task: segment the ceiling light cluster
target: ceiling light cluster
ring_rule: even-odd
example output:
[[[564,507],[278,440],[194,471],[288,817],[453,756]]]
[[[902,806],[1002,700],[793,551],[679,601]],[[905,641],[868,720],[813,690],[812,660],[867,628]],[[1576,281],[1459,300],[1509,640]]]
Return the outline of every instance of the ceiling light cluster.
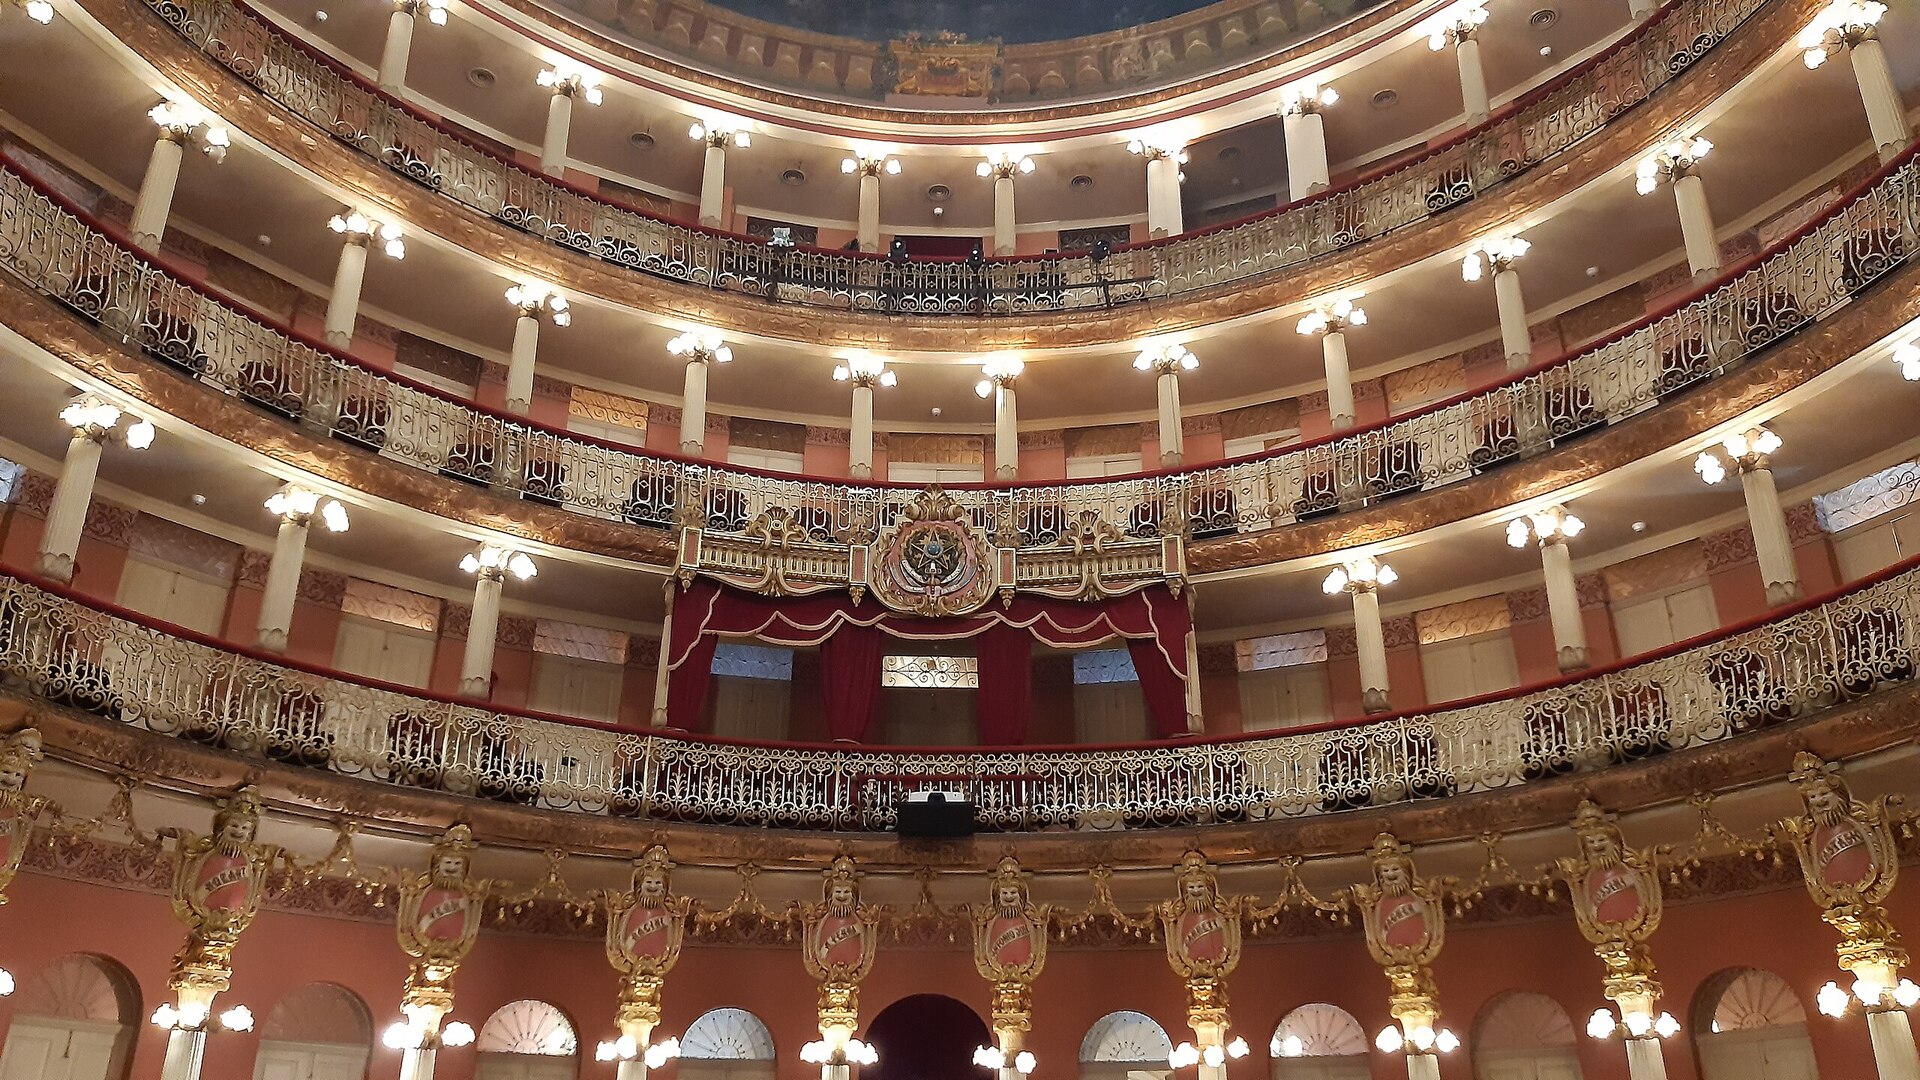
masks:
[[[1724,479],[1730,465],[1740,471],[1764,467],[1767,458],[1783,445],[1782,440],[1767,428],[1757,426],[1747,431],[1727,436],[1722,442],[1717,454],[1714,450],[1703,451],[1695,460],[1694,469],[1708,485],[1717,484]]]
[[[1594,1039],[1606,1039],[1618,1036],[1638,1040],[1657,1036],[1663,1039],[1670,1038],[1681,1030],[1681,1025],[1670,1013],[1663,1011],[1656,1015],[1640,1010],[1625,1011],[1619,1021],[1615,1020],[1614,1014],[1605,1008],[1596,1010],[1590,1017],[1586,1027],[1587,1034]]]
[[[64,406],[58,417],[73,430],[76,436],[101,441],[116,437],[132,450],[144,450],[151,446],[157,432],[150,421],[124,413],[122,409],[94,395],[85,395]],[[132,421],[123,430],[118,427],[123,417]]]
[[[877,176],[883,173],[890,175],[899,175],[902,169],[901,162],[883,150],[872,148],[856,148],[853,154],[843,159],[841,163],[842,174],[853,174],[857,172],[865,176]]]
[[[1339,93],[1330,86],[1323,86],[1311,81],[1303,81],[1284,88],[1282,92],[1282,113],[1299,115],[1318,112],[1323,108],[1336,104],[1339,99]]]
[[[596,1049],[596,1060],[600,1062],[641,1060],[648,1070],[658,1070],[668,1062],[681,1057],[681,1046],[677,1037],[669,1037],[659,1043],[643,1047],[630,1035],[622,1035],[618,1039],[599,1043]]]
[[[347,531],[349,525],[346,507],[337,500],[327,499],[322,503],[323,495],[299,484],[289,483],[270,496],[264,503],[265,508],[278,518],[304,527],[318,514],[327,530],[338,534]]]
[[[751,134],[739,125],[744,122],[734,121],[717,121],[706,124],[696,121],[689,127],[689,137],[696,141],[706,141],[708,145],[724,147],[729,144],[743,149],[751,147]]]
[[[1036,166],[1032,157],[1020,154],[1016,151],[1005,148],[991,148],[986,153],[986,159],[976,165],[977,176],[984,178],[990,176],[1010,178],[1016,174],[1028,174],[1033,172]]]
[[[732,350],[726,344],[718,331],[710,328],[696,328],[685,331],[668,342],[667,349],[671,356],[683,357],[692,362],[730,363],[733,358]]]
[[[1512,264],[1527,254],[1531,247],[1531,242],[1516,236],[1502,236],[1486,240],[1466,256],[1462,265],[1463,279],[1467,282],[1478,282],[1490,271],[1496,274],[1512,268]]]
[[[1511,547],[1522,548],[1534,543],[1546,544],[1568,540],[1584,532],[1585,522],[1560,506],[1552,506],[1512,520],[1507,524],[1507,540]]]
[[[1472,37],[1475,30],[1489,20],[1489,10],[1478,0],[1468,0],[1439,13],[1423,24],[1418,32],[1427,38],[1430,51],[1441,51],[1449,45]]]
[[[508,574],[521,581],[529,580],[536,576],[537,568],[532,559],[525,553],[509,547],[488,543],[482,545],[477,551],[465,555],[459,564],[461,571],[494,580],[499,580]]]
[[[1636,190],[1643,195],[1652,193],[1661,181],[1671,182],[1690,175],[1692,171],[1712,150],[1712,143],[1700,136],[1670,140],[1640,162],[1636,172]]]
[[[977,1046],[973,1053],[973,1063],[977,1066],[996,1071],[1003,1071],[1009,1067],[1009,1057],[1002,1048],[995,1046]],[[1011,1067],[1022,1076],[1030,1075],[1037,1067],[1037,1059],[1033,1053],[1022,1050],[1011,1057]]]
[[[564,295],[551,286],[537,282],[526,282],[508,288],[505,293],[506,300],[519,310],[524,317],[538,318],[544,311],[555,325],[564,327],[570,325],[571,317],[570,303]]]
[[[1389,565],[1378,561],[1370,556],[1361,556],[1333,569],[1323,582],[1323,591],[1328,595],[1336,595],[1341,592],[1366,592],[1394,584],[1398,579],[1398,573]]]
[[[1145,347],[1132,363],[1135,368],[1143,372],[1154,372],[1161,375],[1198,369],[1199,363],[1197,356],[1180,343],[1166,343]]]
[[[398,224],[379,221],[362,212],[348,208],[330,218],[328,226],[333,232],[343,235],[349,243],[366,243],[376,236],[381,240],[384,254],[396,260],[404,259],[405,249],[402,229]]]
[[[1416,1026],[1404,1033],[1396,1026],[1388,1025],[1375,1037],[1375,1046],[1383,1052],[1390,1053],[1398,1052],[1404,1049],[1413,1054],[1450,1053],[1460,1047],[1460,1040],[1447,1028],[1436,1030],[1429,1026]]]
[[[603,103],[604,95],[601,86],[604,77],[598,72],[567,58],[561,58],[551,68],[543,70],[536,77],[538,85],[548,88],[557,94],[584,99],[590,105],[598,106]]]
[[[982,363],[983,378],[976,383],[975,390],[977,395],[982,398],[991,397],[997,387],[1009,384],[1024,372],[1024,363],[1019,357],[990,357]]]
[[[148,115],[162,129],[163,137],[183,145],[194,139],[197,134],[201,151],[216,162],[223,161],[231,144],[231,134],[225,126],[213,122],[214,118],[206,109],[191,101],[168,99],[150,109]]]
[[[875,385],[891,387],[897,384],[897,376],[887,365],[886,358],[866,352],[852,352],[841,357],[842,363],[835,367],[832,373],[833,380],[840,382],[853,382],[855,386],[870,388]]]
[[[1832,56],[1876,34],[1875,28],[1887,11],[1886,5],[1875,0],[1836,0],[1816,15],[1812,22],[1797,36],[1796,45],[1803,50],[1803,61],[1809,69],[1818,69]]]
[[[1341,332],[1350,327],[1366,326],[1367,322],[1366,312],[1355,304],[1357,297],[1338,299],[1330,304],[1321,305],[1302,317],[1296,325],[1296,332],[1304,336]]]

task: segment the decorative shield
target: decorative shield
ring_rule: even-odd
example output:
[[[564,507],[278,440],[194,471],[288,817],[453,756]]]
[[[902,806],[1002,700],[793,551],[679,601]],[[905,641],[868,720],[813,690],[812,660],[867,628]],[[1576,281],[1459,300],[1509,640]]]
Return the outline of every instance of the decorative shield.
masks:
[[[461,890],[435,887],[428,890],[421,899],[416,931],[421,940],[432,942],[447,942],[458,941],[464,936],[471,913],[469,896]]]
[[[1417,896],[1402,894],[1383,897],[1377,902],[1376,916],[1379,922],[1382,941],[1387,948],[1397,951],[1417,951],[1427,942],[1430,932],[1426,903]]]
[[[1639,873],[1623,864],[1590,870],[1585,880],[1588,901],[1596,925],[1608,928],[1626,927],[1637,919],[1645,908],[1645,899]]]
[[[195,873],[193,895],[195,906],[206,912],[231,912],[244,911],[249,905],[251,884],[248,861],[245,857],[214,852],[204,857]]]
[[[938,488],[928,487],[904,511],[893,526],[882,531],[876,541],[871,591],[884,605],[893,610],[928,616],[963,615],[978,609],[992,597],[996,588],[996,563],[985,532],[967,522],[964,509]]]
[[[1833,824],[1820,824],[1813,832],[1811,849],[1815,859],[1821,881],[1831,889],[1863,888],[1874,881],[1877,871],[1875,857],[1864,829],[1850,817]]]

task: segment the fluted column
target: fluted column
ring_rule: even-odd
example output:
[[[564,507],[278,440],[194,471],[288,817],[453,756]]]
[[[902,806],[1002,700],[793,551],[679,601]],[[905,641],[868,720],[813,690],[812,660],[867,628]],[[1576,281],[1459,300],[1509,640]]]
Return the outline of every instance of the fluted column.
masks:
[[[550,89],[551,95],[540,157],[540,170],[547,175],[562,176],[567,163],[567,151],[575,98],[580,98],[588,104],[598,106],[603,100],[599,73],[569,61],[563,61],[537,75],[539,84]]]
[[[1869,0],[1833,0],[1796,39],[1808,68],[1819,68],[1832,56],[1842,52],[1848,53],[1867,116],[1872,137],[1881,160],[1886,162],[1903,150],[1911,138],[1904,103],[1896,85],[1881,42],[1877,34],[1877,25],[1885,13],[1885,5]]]
[[[1146,183],[1148,228],[1150,238],[1159,239],[1184,232],[1181,201],[1181,167],[1187,160],[1187,152],[1178,145],[1164,146],[1153,145],[1137,139],[1129,143],[1129,151],[1146,158]]]
[[[880,178],[881,174],[898,175],[902,169],[899,160],[878,152],[861,151],[842,160],[842,173],[858,175],[857,246],[863,252],[879,251]]]
[[[1800,599],[1802,594],[1791,539],[1775,479],[1770,468],[1770,457],[1781,445],[1781,439],[1765,427],[1758,427],[1727,437],[1716,451],[1703,452],[1695,461],[1695,469],[1708,484],[1718,483],[1730,465],[1740,476],[1754,542],[1756,560],[1764,583],[1767,604],[1776,606]]]
[[[725,176],[727,148],[731,145],[745,148],[751,145],[750,133],[740,129],[695,123],[689,129],[691,137],[704,143],[704,161],[697,219],[701,225],[713,228],[722,228],[725,224]]]
[[[1661,1042],[1657,1037],[1629,1038],[1625,1040],[1630,1080],[1667,1080],[1667,1074]]]
[[[1541,553],[1550,620],[1559,670],[1564,673],[1580,670],[1589,666],[1589,654],[1574,572],[1567,541],[1584,530],[1584,522],[1561,506],[1553,506],[1508,522],[1508,542],[1519,549],[1530,543],[1538,544]]]
[[[1150,347],[1139,354],[1134,363],[1135,369],[1155,374],[1156,380],[1161,468],[1180,466],[1184,458],[1184,435],[1181,414],[1178,373],[1197,369],[1198,358],[1181,344],[1169,343]]]
[[[329,228],[342,236],[343,243],[324,318],[323,332],[325,343],[343,350],[351,345],[357,320],[357,313],[367,267],[369,248],[376,236],[380,239],[384,253],[391,258],[398,259],[404,257],[404,243],[398,226],[377,222],[362,213],[347,210],[329,220]]]
[[[279,520],[275,544],[256,622],[256,648],[277,653],[284,652],[287,647],[312,519],[318,514],[329,531],[344,532],[348,523],[344,507],[335,500],[325,500],[316,492],[291,482],[267,500],[265,505]]]
[[[217,161],[223,159],[230,140],[226,128],[211,123],[208,114],[196,104],[182,101],[167,101],[151,109],[148,115],[160,128],[131,212],[129,230],[135,247],[150,252],[158,250],[166,228],[186,148],[198,133],[208,155]]]
[[[1452,46],[1456,56],[1465,118],[1467,126],[1475,126],[1487,120],[1490,114],[1490,103],[1476,31],[1488,19],[1488,11],[1475,0],[1470,0],[1445,10],[1422,26],[1429,39],[1429,47],[1437,52]]]
[[[544,284],[528,283],[509,288],[504,295],[516,312],[515,327],[505,388],[507,410],[524,416],[530,411],[536,372],[536,363],[541,322],[549,317],[556,326],[568,326],[571,318],[569,300]]]
[[[1032,159],[1004,150],[991,151],[988,160],[977,165],[977,174],[982,177],[991,177],[993,181],[993,215],[992,253],[997,256],[1009,256],[1015,254],[1017,245],[1017,225],[1015,209],[1015,177],[1019,174],[1032,172],[1035,166]]]
[[[463,558],[460,569],[475,576],[475,589],[461,670],[460,695],[485,701],[490,695],[504,580],[510,574],[519,580],[529,580],[538,572],[530,557],[513,549],[492,544],[484,544],[476,551]]]
[[[716,331],[701,328],[685,332],[668,343],[668,353],[686,360],[680,434],[680,449],[683,454],[697,457],[703,455],[706,425],[709,365],[729,363],[733,353]]]
[[[1653,193],[1661,182],[1671,183],[1673,190],[1689,265],[1695,279],[1712,277],[1719,272],[1721,264],[1714,224],[1703,183],[1698,174],[1699,164],[1712,149],[1712,144],[1703,138],[1695,137],[1691,139],[1678,139],[1662,146],[1642,161],[1637,169],[1637,188],[1642,195]]]
[[[207,1034],[205,1028],[175,1028],[169,1031],[160,1076],[162,1080],[198,1080],[202,1072]]]
[[[868,353],[855,353],[847,356],[833,372],[835,381],[850,382],[852,387],[849,446],[849,475],[856,479],[871,479],[874,453],[873,418],[873,393],[876,386],[894,386],[897,378],[883,358]]]
[[[151,445],[155,432],[150,422],[126,417],[118,407],[89,396],[74,400],[61,411],[59,418],[71,428],[71,436],[60,474],[51,497],[35,561],[35,573],[65,583],[72,581],[77,553],[95,486],[105,443],[116,439],[137,450]],[[123,419],[130,421],[125,428],[120,427]]]
[[[1504,356],[1508,371],[1518,371],[1528,366],[1531,360],[1532,344],[1525,302],[1516,263],[1530,250],[1530,242],[1517,237],[1505,236],[1487,240],[1468,253],[1463,263],[1463,279],[1475,283],[1491,272]]]
[[[1330,182],[1330,168],[1326,146],[1323,109],[1336,103],[1339,95],[1330,87],[1320,87],[1310,82],[1287,88],[1281,112],[1288,170],[1290,199],[1297,201],[1327,188]]]
[[[393,0],[393,9],[390,15],[376,78],[379,89],[396,97],[403,96],[415,27],[415,20],[421,8],[426,8],[429,21],[435,25],[445,25],[447,19],[446,0]]]
[[[1018,478],[1018,436],[1015,382],[1024,369],[1024,362],[1015,357],[993,357],[983,364],[983,377],[976,386],[976,392],[984,397],[991,396],[994,400],[995,434],[995,476],[997,480],[1010,481]]]
[[[1378,598],[1378,588],[1397,582],[1397,574],[1391,567],[1368,556],[1363,556],[1333,570],[1323,583],[1323,590],[1330,595],[1345,591],[1351,595],[1354,613],[1357,656],[1361,680],[1363,710],[1370,714],[1389,710],[1389,682],[1383,629]],[[1414,1058],[1422,1055],[1409,1055],[1409,1066],[1411,1071]]]
[[[1330,429],[1335,432],[1347,430],[1356,425],[1356,413],[1345,332],[1351,327],[1359,327],[1367,324],[1366,312],[1348,300],[1340,300],[1317,309],[1302,318],[1295,329],[1304,336],[1320,335],[1322,341],[1323,362],[1326,374]]]
[[[1916,1049],[1915,1037],[1908,1014],[1902,1009],[1893,1007],[1868,1010],[1867,1015],[1868,1028],[1879,1080],[1920,1080],[1920,1050]]]

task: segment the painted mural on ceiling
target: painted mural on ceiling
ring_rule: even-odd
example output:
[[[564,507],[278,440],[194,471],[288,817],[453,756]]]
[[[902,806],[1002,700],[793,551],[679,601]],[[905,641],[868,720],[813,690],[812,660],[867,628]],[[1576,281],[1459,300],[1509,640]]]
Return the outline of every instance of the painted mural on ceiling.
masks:
[[[946,30],[976,41],[997,39],[1006,44],[1052,41],[1128,28],[1178,15],[1209,5],[1209,0],[947,0],[720,0],[718,6],[773,23],[872,41],[886,41],[914,31],[930,35]]]

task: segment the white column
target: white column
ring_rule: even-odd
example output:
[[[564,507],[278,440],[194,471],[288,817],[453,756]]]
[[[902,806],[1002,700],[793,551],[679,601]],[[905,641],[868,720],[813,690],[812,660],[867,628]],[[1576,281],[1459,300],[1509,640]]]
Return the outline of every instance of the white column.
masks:
[[[256,647],[276,653],[284,652],[287,646],[308,537],[310,517],[289,512],[281,517],[257,620]]]
[[[1569,548],[1565,540],[1556,538],[1540,544],[1551,625],[1559,670],[1564,673],[1580,670],[1589,666],[1589,654],[1575,576],[1572,567]]]
[[[1799,599],[1802,593],[1788,529],[1776,483],[1771,470],[1762,460],[1752,464],[1743,462],[1740,466],[1741,479],[1754,540],[1756,558],[1765,586],[1766,601],[1771,605],[1779,605]]]
[[[874,392],[872,382],[865,378],[856,378],[853,383],[849,448],[849,475],[856,479],[869,479],[872,475],[874,450],[873,415]]]
[[[1161,468],[1172,467],[1182,464],[1184,456],[1184,442],[1177,371],[1171,365],[1163,365],[1156,374]]]
[[[155,143],[131,214],[130,229],[134,245],[141,250],[151,252],[158,249],[166,227],[184,155],[186,134],[176,129],[164,128]]]
[[[690,354],[685,373],[680,433],[680,449],[683,454],[697,457],[704,453],[704,441],[707,413],[708,373],[706,356],[697,353]]]
[[[859,251],[870,252],[879,251],[880,176],[880,167],[878,162],[862,162],[859,174],[857,236]]]
[[[1011,380],[995,380],[995,475],[997,480],[1013,480],[1018,478],[1018,435],[1015,390]]]
[[[1625,1040],[1630,1080],[1667,1080],[1667,1074],[1660,1040],[1653,1038],[1630,1038]]]
[[[998,1046],[1003,1056],[1004,1066],[997,1071],[999,1080],[1026,1080],[1026,1076],[1017,1069],[1015,1062],[1024,1045],[1024,1033],[1014,1028],[1003,1028],[998,1031]]]
[[[404,90],[417,10],[417,0],[396,0],[389,18],[388,28],[377,73],[377,84],[380,90],[397,97],[401,96]]]
[[[1911,138],[1902,99],[1894,81],[1882,44],[1877,37],[1870,34],[1859,39],[1851,48],[1851,62],[1863,100],[1871,132],[1881,160],[1888,161],[1903,149]]]
[[[1323,117],[1318,108],[1307,108],[1302,104],[1283,112],[1283,136],[1286,149],[1290,198],[1297,201],[1328,187],[1330,182],[1330,168],[1327,153]]]
[[[1440,1080],[1440,1074],[1437,1055],[1429,1053],[1411,1053],[1407,1055],[1408,1080]]]
[[[1719,247],[1715,235],[1715,228],[1703,183],[1697,174],[1689,171],[1673,180],[1673,188],[1690,269],[1696,278],[1718,274],[1721,267]]]
[[[1530,364],[1532,348],[1527,314],[1519,275],[1509,262],[1499,266],[1493,276],[1493,280],[1502,342],[1507,370],[1512,371],[1522,370]]]
[[[1920,1053],[1916,1049],[1915,1038],[1908,1015],[1903,1010],[1886,1009],[1867,1013],[1867,1021],[1879,1080],[1920,1080]]]
[[[460,687],[461,696],[486,700],[490,695],[491,683],[503,585],[504,569],[499,567],[482,568],[477,575],[473,602],[463,658]]]
[[[107,432],[75,429],[69,444],[58,480],[49,505],[35,564],[35,573],[64,583],[72,581],[78,548],[93,493]]]
[[[1148,224],[1150,238],[1158,239],[1184,232],[1182,215],[1179,153],[1150,147],[1147,151],[1147,184]]]
[[[540,324],[539,308],[530,311],[525,306],[517,310],[515,329],[506,380],[506,406],[508,411],[524,415],[529,412],[532,399]]]
[[[727,133],[709,132],[707,136],[697,221],[703,226],[718,228],[723,226]]]
[[[422,1047],[403,1050],[398,1080],[433,1080],[438,1048]]]
[[[1658,10],[1660,0],[1629,0],[1629,8],[1630,16],[1633,20],[1638,21],[1648,18]]]
[[[565,169],[573,103],[573,91],[570,85],[564,83],[555,86],[551,95],[539,164],[542,172],[551,176],[561,176]]]
[[[1490,117],[1490,101],[1477,39],[1470,33],[1455,33],[1455,47],[1467,126],[1476,126]]]
[[[669,663],[670,657],[669,643],[672,639],[672,629],[676,589],[676,579],[669,575],[664,586],[664,611],[655,674],[654,694],[650,719],[651,727],[662,730],[668,726],[669,720],[667,708],[670,673]]]
[[[637,1059],[620,1061],[617,1067],[616,1080],[646,1080],[648,1074],[644,1061]]]
[[[1352,428],[1357,422],[1347,346],[1343,330],[1330,329],[1322,335],[1323,357],[1327,381],[1327,391],[1331,430],[1337,432]]]
[[[349,232],[345,237],[324,319],[324,341],[335,348],[346,349],[351,345],[357,318],[357,311],[366,269],[370,236]]]
[[[169,1032],[161,1073],[161,1080],[199,1080],[203,1064],[206,1035],[205,1029],[176,1029]]]
[[[1012,170],[995,171],[993,188],[994,208],[992,242],[992,253],[997,256],[1009,256],[1015,254],[1017,230],[1015,211],[1015,183]]]
[[[1369,586],[1351,590],[1355,618],[1356,644],[1363,695],[1363,710],[1368,713],[1387,712],[1389,684],[1383,631],[1377,591]],[[1416,1057],[1432,1055],[1409,1055],[1410,1064]]]

